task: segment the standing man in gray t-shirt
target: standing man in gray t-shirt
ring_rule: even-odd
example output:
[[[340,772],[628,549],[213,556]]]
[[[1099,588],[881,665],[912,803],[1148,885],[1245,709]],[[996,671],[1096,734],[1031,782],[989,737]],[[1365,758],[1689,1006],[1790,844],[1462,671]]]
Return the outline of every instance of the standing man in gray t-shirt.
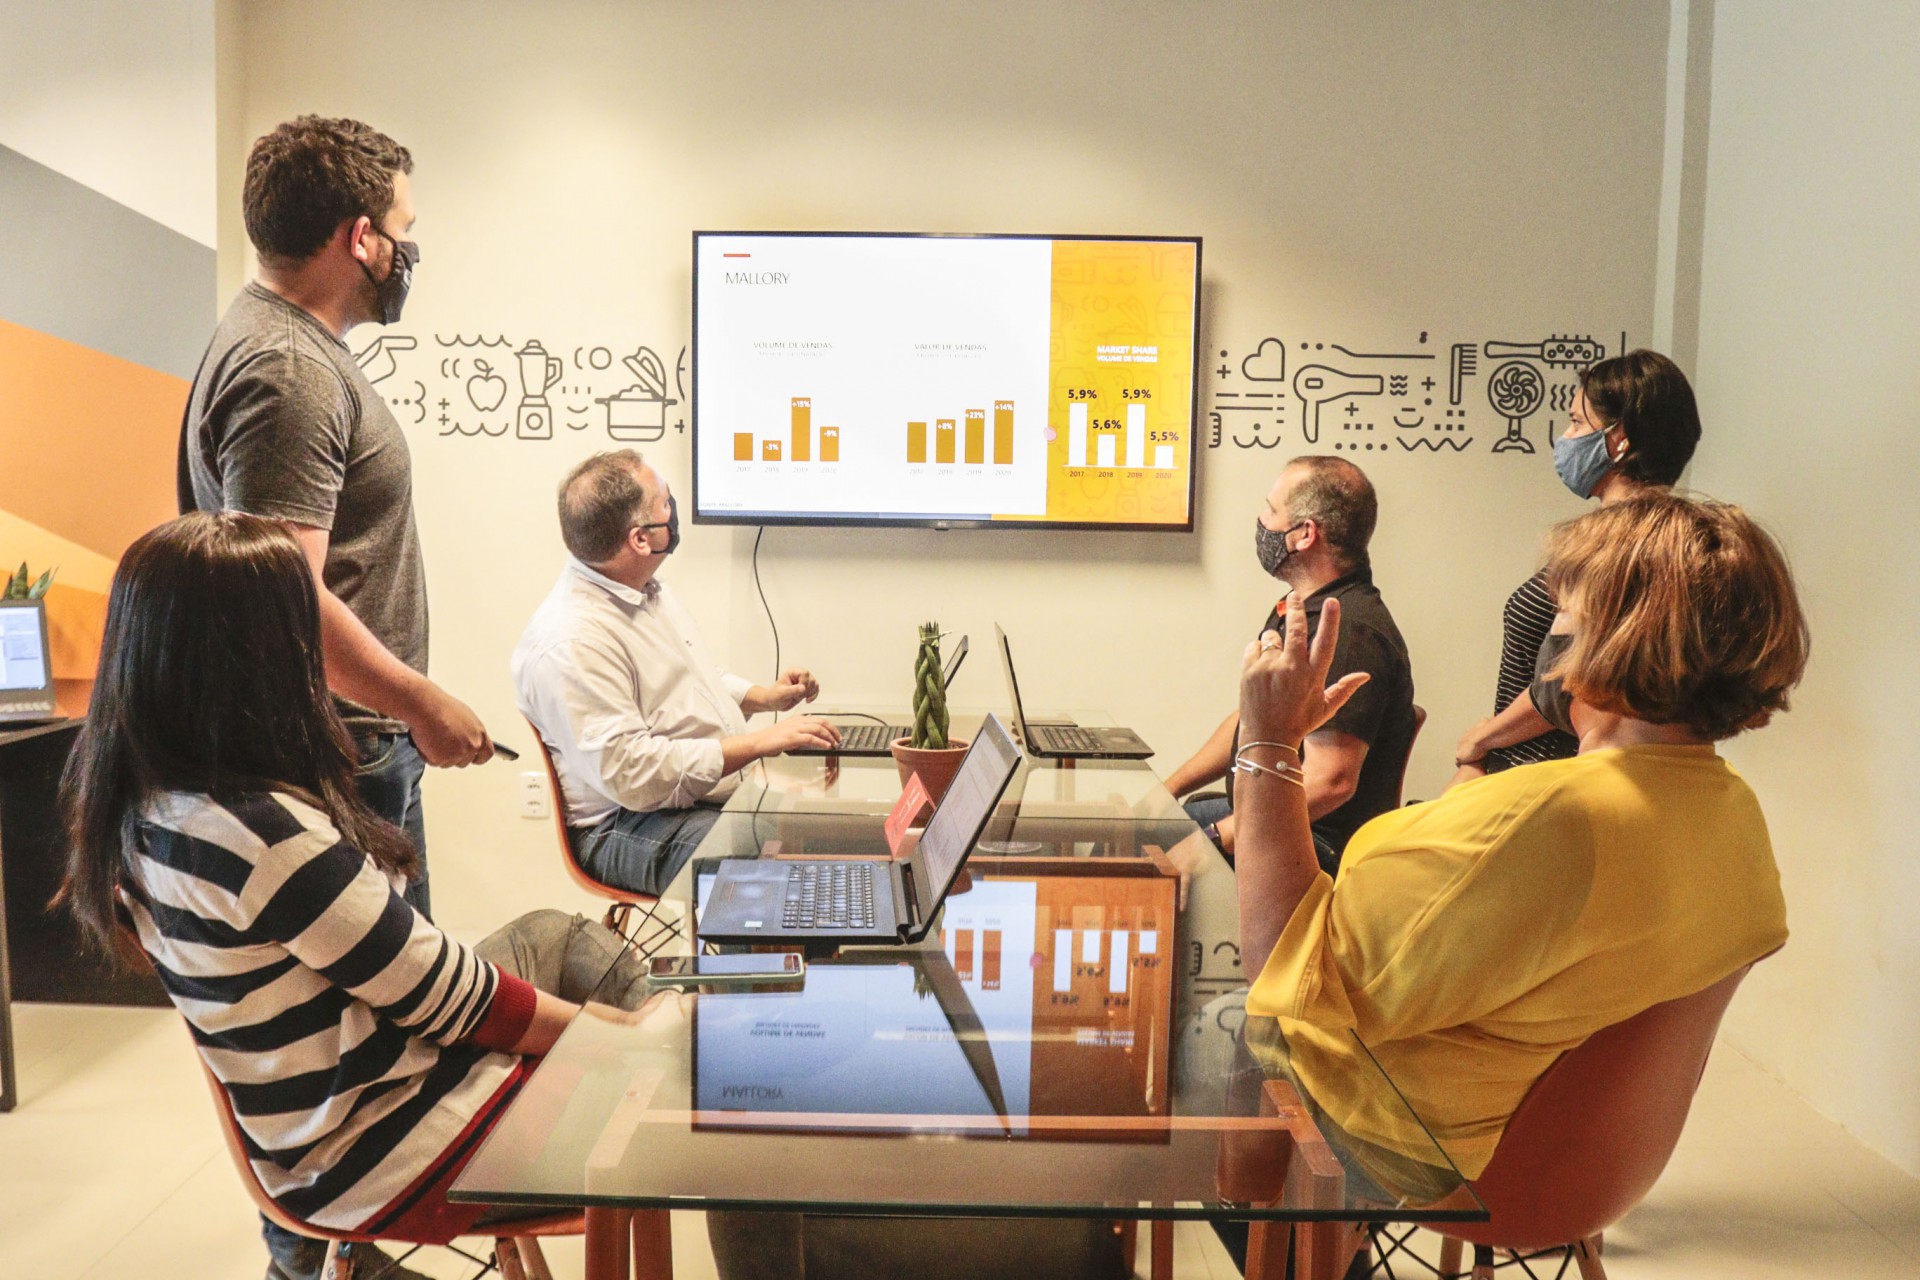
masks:
[[[429,906],[419,785],[426,764],[456,767],[486,761],[494,749],[478,716],[427,678],[428,616],[423,564],[413,510],[409,448],[398,424],[351,355],[343,336],[358,323],[398,321],[420,250],[406,237],[414,221],[408,150],[358,121],[303,116],[258,139],[249,156],[244,187],[244,222],[259,259],[259,278],[245,287],[222,318],[196,375],[183,428],[178,477],[181,510],[235,509],[291,522],[314,570],[328,680],[361,756],[360,790],[376,811],[410,833],[422,857],[422,877],[407,897],[425,915]]]

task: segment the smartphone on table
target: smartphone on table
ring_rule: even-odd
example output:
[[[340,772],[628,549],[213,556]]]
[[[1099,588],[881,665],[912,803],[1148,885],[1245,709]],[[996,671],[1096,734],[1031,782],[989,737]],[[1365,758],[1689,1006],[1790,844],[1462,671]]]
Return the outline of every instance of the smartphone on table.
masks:
[[[797,986],[804,982],[805,962],[801,955],[794,952],[656,957],[649,962],[649,980],[653,987],[696,988],[741,988],[772,985]]]

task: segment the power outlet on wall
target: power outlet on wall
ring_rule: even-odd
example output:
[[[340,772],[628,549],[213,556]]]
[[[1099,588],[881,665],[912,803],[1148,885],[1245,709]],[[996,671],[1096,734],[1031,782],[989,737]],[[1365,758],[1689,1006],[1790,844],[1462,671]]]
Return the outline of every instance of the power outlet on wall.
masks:
[[[522,818],[543,819],[550,816],[550,796],[547,780],[543,773],[530,771],[519,773],[519,808]]]

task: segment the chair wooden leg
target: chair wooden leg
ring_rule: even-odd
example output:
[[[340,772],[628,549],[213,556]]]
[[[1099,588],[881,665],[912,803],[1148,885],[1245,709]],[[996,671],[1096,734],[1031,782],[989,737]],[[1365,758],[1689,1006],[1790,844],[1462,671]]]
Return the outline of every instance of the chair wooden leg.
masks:
[[[1463,1248],[1460,1240],[1450,1237],[1443,1237],[1439,1256],[1438,1271],[1442,1280],[1458,1280],[1464,1274],[1461,1268]]]
[[[328,1243],[325,1260],[321,1273],[321,1280],[352,1280],[355,1269],[355,1259],[351,1246],[342,1240]]]
[[[1173,1280],[1173,1266],[1175,1223],[1171,1221],[1155,1220],[1150,1224],[1150,1280]]]
[[[502,1280],[529,1280],[528,1274],[522,1263],[517,1240],[509,1237],[499,1237],[495,1243],[495,1263]]]
[[[1292,1233],[1300,1228],[1283,1223],[1255,1221],[1250,1224],[1247,1258],[1244,1274],[1245,1280],[1284,1280],[1288,1270],[1288,1258],[1292,1248]]]
[[[607,1208],[588,1207],[585,1211],[585,1280],[629,1280],[630,1248],[629,1242],[631,1213],[625,1211]]]
[[[543,1251],[537,1237],[522,1237],[516,1241],[521,1262],[529,1280],[554,1280],[552,1273],[544,1257]]]
[[[671,1280],[673,1275],[670,1213],[666,1210],[641,1210],[632,1215],[631,1232],[635,1280]]]
[[[1597,1235],[1571,1245],[1581,1276],[1583,1280],[1606,1280],[1606,1272],[1601,1260],[1601,1238]]]

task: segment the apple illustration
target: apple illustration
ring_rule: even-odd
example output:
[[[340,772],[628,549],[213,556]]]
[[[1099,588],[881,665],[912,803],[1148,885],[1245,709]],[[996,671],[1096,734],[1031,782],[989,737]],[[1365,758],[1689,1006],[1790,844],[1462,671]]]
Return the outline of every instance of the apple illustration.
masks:
[[[467,393],[475,408],[483,412],[491,412],[500,406],[508,392],[508,384],[504,378],[494,373],[487,362],[475,359],[474,364],[479,371],[467,380]]]

